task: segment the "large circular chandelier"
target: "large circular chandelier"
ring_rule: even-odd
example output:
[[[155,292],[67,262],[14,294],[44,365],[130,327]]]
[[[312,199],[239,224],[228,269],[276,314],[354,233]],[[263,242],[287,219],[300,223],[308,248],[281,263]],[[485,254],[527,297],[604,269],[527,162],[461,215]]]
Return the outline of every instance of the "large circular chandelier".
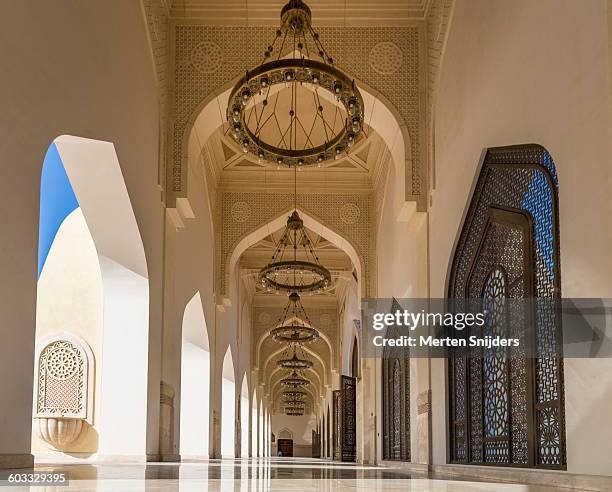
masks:
[[[296,167],[318,165],[338,157],[360,139],[363,133],[364,105],[361,94],[354,81],[333,65],[334,61],[321,42],[319,34],[312,28],[310,8],[301,0],[290,0],[281,11],[281,24],[271,45],[266,48],[262,63],[245,74],[234,87],[229,98],[227,117],[233,130],[234,137],[242,147],[245,153],[253,154],[259,161],[279,166]]]
[[[300,344],[310,343],[316,341],[319,337],[319,332],[310,325],[310,321],[301,302],[299,294],[295,293],[290,293],[288,302],[283,311],[278,321],[277,326],[270,331],[270,336],[276,341],[281,343]]]
[[[280,384],[294,388],[310,384],[310,381],[299,374],[297,370],[293,370],[291,374],[284,378],[280,380]]]
[[[272,256],[271,261],[259,271],[258,280],[264,288],[270,291],[298,293],[314,293],[321,292],[331,284],[331,273],[321,263],[297,210],[295,210],[288,218],[286,226]]]

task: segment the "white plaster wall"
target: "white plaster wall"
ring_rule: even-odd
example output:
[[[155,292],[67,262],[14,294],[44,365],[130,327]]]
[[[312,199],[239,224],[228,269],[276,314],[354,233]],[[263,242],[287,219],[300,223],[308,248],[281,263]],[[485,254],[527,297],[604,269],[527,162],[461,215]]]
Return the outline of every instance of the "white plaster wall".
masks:
[[[258,426],[257,403],[257,392],[255,391],[253,395],[252,401],[251,412],[251,457],[256,457],[258,452],[258,448],[257,444],[258,440]]]
[[[360,320],[361,318],[359,301],[356,290],[356,286],[351,284],[347,290],[345,301],[345,309],[342,314],[341,325],[342,332],[341,337],[342,358],[341,363],[342,371],[340,372],[344,375],[352,376],[351,372],[353,340],[356,335],[356,331],[354,321],[355,319]]]
[[[264,417],[263,402],[260,402],[258,409],[258,435],[257,448],[258,456],[260,457],[264,456],[264,443],[265,439],[264,434],[265,429],[264,426]]]
[[[241,396],[241,406],[240,404],[241,412],[241,451],[240,456],[244,458],[248,458],[249,448],[249,401],[248,396]]]
[[[102,371],[100,413],[100,438],[99,453],[109,455],[136,455],[141,458],[146,455],[148,355],[148,308],[149,300],[147,279],[117,263],[100,255],[100,261],[104,290],[104,322],[101,367]]]
[[[435,118],[435,189],[430,217],[430,257],[431,297],[442,296],[452,247],[483,148],[520,143],[539,143],[549,150],[556,164],[559,178],[562,293],[564,297],[611,297],[611,270],[610,183],[608,26],[605,0],[578,2],[568,0],[457,0],[442,69]],[[612,428],[609,423],[612,412],[612,364],[607,360],[567,360],[565,370],[568,472],[610,474],[612,469]],[[432,361],[433,401],[434,463],[446,462],[446,428],[443,361]]]
[[[94,365],[94,389],[93,393],[94,405],[93,426],[86,425],[78,440],[70,446],[69,451],[90,454],[97,452],[98,446],[100,405],[100,367],[102,340],[102,279],[96,249],[81,210],[77,208],[67,217],[59,228],[38,281],[36,320],[36,341],[59,332],[67,332],[77,335],[87,343],[93,352],[94,360],[89,362]],[[33,419],[32,450],[34,454],[57,455],[63,454],[39,438],[37,433],[38,421]]]
[[[2,215],[0,226],[5,233],[1,246],[0,263],[3,279],[0,285],[0,336],[12,343],[0,345],[0,374],[12,374],[0,379],[0,454],[27,455],[30,451],[34,340],[35,335],[36,277],[40,171],[47,148],[58,135],[68,134],[114,142],[145,248],[150,282],[150,347],[143,347],[154,355],[159,352],[161,323],[162,213],[158,183],[158,101],[155,73],[148,45],[145,22],[140,2],[109,1],[101,4],[89,2],[66,2],[55,3],[28,1],[5,4],[0,23],[1,40],[0,65],[12,68],[4,74],[0,96],[4,117],[0,119],[0,131],[4,165],[0,166],[0,191],[11,212]],[[150,452],[156,452],[158,443],[156,422],[159,405],[159,366],[151,366],[148,383],[149,409],[143,420],[149,423],[148,444]]]
[[[210,393],[209,389],[210,373],[210,367],[209,352],[187,340],[183,340],[182,349],[181,394],[180,417],[180,451],[181,457],[208,457],[209,447],[209,409]]]
[[[231,351],[228,347],[223,363],[221,398],[221,457],[233,458],[235,454],[235,422],[236,396],[234,368]]]
[[[241,426],[240,429],[241,433],[240,450],[240,457],[247,458],[249,454],[249,415],[250,411],[249,398],[249,390],[246,375],[245,375],[242,383],[240,395],[240,422]]]
[[[389,173],[377,230],[377,287],[376,298],[422,298],[428,296],[427,263],[427,226],[426,213],[416,212],[416,202],[405,202],[392,184],[396,182],[398,178],[396,169],[391,164]],[[380,384],[381,378],[381,365],[379,360],[365,360],[362,365],[362,374],[360,395],[362,402],[358,411],[362,416],[361,444],[358,452],[360,458],[369,464],[382,459],[382,404]],[[428,386],[411,385],[411,401],[414,408],[417,394]],[[416,437],[416,419],[412,419],[412,435]],[[392,155],[398,152],[402,149],[393,148]],[[417,411],[413,408],[411,416]],[[413,437],[413,444],[417,441]]]

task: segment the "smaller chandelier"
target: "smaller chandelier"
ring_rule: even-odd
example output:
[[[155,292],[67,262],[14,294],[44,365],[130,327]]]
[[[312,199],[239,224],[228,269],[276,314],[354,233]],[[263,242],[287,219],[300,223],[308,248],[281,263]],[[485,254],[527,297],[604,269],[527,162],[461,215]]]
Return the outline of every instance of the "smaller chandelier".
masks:
[[[299,294],[294,292],[289,295],[289,300],[279,319],[276,327],[270,331],[270,335],[276,342],[282,342],[300,344],[308,343],[316,341],[319,337],[319,332],[310,325],[310,321],[301,302]]]
[[[290,369],[307,369],[313,366],[313,362],[308,359],[306,354],[303,349],[299,344],[293,344],[293,356],[289,358],[288,354],[277,362],[277,366],[281,368]],[[301,358],[298,354],[298,350],[302,351]]]
[[[300,401],[292,400],[293,401],[288,401],[284,402],[284,405],[287,407],[294,407],[305,408],[305,403],[304,401]]]
[[[295,370],[290,375],[280,380],[280,383],[286,386],[296,388],[302,386],[310,385],[310,381],[302,376]]]
[[[258,280],[263,287],[269,291],[296,293],[320,293],[331,284],[331,272],[321,264],[298,212],[294,210],[288,218],[286,226],[269,264],[260,270]]]
[[[307,393],[302,391],[297,390],[294,390],[290,391],[284,391],[282,394],[285,401],[294,400],[301,400],[305,397]]]

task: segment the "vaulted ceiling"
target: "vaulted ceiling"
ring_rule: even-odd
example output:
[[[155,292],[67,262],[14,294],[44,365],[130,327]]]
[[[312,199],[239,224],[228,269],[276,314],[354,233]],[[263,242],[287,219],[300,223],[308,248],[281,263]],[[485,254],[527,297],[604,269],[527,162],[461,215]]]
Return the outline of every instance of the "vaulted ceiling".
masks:
[[[389,157],[386,146],[379,135],[368,126],[364,131],[365,137],[341,158],[323,164],[321,168],[315,167],[301,169],[297,177],[299,191],[314,191],[369,192],[374,189]],[[282,189],[293,188],[294,180],[294,171],[284,167],[279,169],[261,162],[254,156],[244,153],[238,144],[228,131],[227,126],[219,128],[207,142],[205,148],[209,158],[205,162],[219,187],[226,190],[261,188],[271,191]]]

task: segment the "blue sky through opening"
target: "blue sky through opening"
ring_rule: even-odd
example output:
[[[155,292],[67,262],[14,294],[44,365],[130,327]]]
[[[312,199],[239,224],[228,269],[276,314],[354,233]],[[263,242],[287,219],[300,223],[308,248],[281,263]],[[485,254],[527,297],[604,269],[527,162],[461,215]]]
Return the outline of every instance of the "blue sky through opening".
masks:
[[[55,144],[51,144],[47,152],[43,164],[41,179],[39,236],[38,253],[38,276],[39,278],[54,240],[61,225],[67,216],[77,208],[79,204],[67,175],[62,161]]]

